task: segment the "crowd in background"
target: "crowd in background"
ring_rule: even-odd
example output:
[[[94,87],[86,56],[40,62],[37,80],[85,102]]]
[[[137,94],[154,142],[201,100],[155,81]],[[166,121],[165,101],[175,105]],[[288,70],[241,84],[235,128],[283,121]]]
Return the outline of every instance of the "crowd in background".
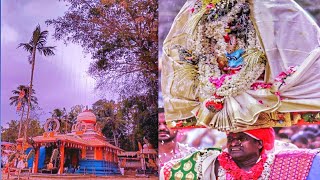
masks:
[[[300,126],[295,126],[279,128],[274,128],[274,129],[276,133],[276,139],[283,141],[290,142],[296,145],[297,147],[302,148],[306,148],[313,149],[320,148],[320,125],[298,125]]]
[[[315,125],[303,125],[287,127],[281,127],[283,128],[278,127],[274,128],[276,135],[276,139],[285,142],[289,142],[294,144],[300,148],[304,148],[313,149],[320,148],[320,125],[313,124]],[[211,147],[225,148],[224,146],[226,143],[226,134],[220,131],[203,128],[198,128],[196,129],[180,129],[178,135],[177,140],[179,143],[186,144],[191,147],[196,147],[194,148],[201,149]]]

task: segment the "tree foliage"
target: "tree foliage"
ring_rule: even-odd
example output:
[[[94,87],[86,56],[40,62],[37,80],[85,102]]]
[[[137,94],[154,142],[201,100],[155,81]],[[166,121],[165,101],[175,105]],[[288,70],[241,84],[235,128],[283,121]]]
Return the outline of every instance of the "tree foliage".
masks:
[[[141,140],[145,136],[152,136],[152,143],[156,146],[157,119],[157,111],[158,87],[157,83],[158,71],[158,2],[153,0],[83,0],[79,1],[71,0],[63,0],[69,4],[69,8],[62,17],[45,21],[47,24],[54,26],[55,30],[54,35],[55,39],[81,44],[84,50],[92,55],[92,61],[88,72],[97,80],[97,88],[106,91],[120,93],[121,97],[118,103],[112,101],[100,100],[93,104],[93,111],[97,115],[98,121],[101,124],[103,133],[109,138],[119,142],[121,147],[125,147],[132,150],[137,148],[137,142],[134,140]]]
[[[102,129],[102,133],[110,140],[108,141],[113,141],[116,146],[120,146],[123,147],[119,142],[119,140],[125,138],[128,133],[127,134],[127,129],[128,125],[123,119],[119,113],[118,115],[118,103],[117,105],[114,101],[110,101],[103,99],[96,101],[92,106],[93,109],[92,109],[96,116],[99,124]]]
[[[12,92],[13,96],[9,98],[10,102],[10,106],[11,105],[17,106],[19,102],[19,94],[22,92],[20,91],[24,91],[24,94],[20,101],[21,101],[21,106],[22,108],[26,106],[28,101],[28,97],[30,93],[29,92],[29,87],[24,85],[20,85],[16,88],[18,89],[12,90]],[[31,109],[33,106],[33,104],[37,105],[38,103],[38,98],[33,95],[31,97]],[[32,94],[36,94],[35,93],[35,91],[33,88],[32,90]]]
[[[69,123],[73,125],[74,124],[76,123],[77,118],[78,114],[80,114],[85,108],[85,106],[83,105],[74,105],[74,107],[73,105],[68,113],[68,117]]]
[[[11,121],[6,124],[8,124],[8,128],[1,127],[1,140],[14,143],[18,138],[18,134],[19,124],[17,120],[11,120]],[[31,137],[42,135],[44,131],[39,121],[37,120],[31,120],[29,125],[28,126],[27,134]]]
[[[71,132],[72,126],[73,125],[77,123],[77,117],[85,108],[85,106],[83,105],[73,105],[68,113],[66,109],[67,108],[56,108],[51,111],[53,112],[48,112],[51,114],[52,118],[54,118],[58,119],[60,123],[60,127],[59,131],[62,133],[64,133]]]
[[[33,95],[30,94],[35,94],[35,90],[33,89],[32,88],[32,93],[29,93],[30,88],[27,86],[23,85],[19,85],[16,90],[12,90],[13,96],[9,98],[10,102],[10,105],[13,105],[17,107],[17,112],[20,111],[20,120],[18,134],[18,139],[21,135],[22,127],[24,114],[25,112],[25,108],[28,104],[28,100],[30,95],[31,95],[30,99],[31,103],[31,110],[35,110],[36,109],[35,106],[38,105],[38,101],[36,97]]]
[[[157,10],[158,6],[157,1],[151,0],[104,0],[101,4],[100,0],[82,0],[84,1],[64,0],[70,4],[68,11],[63,16],[56,19],[47,20],[46,23],[55,27],[54,37],[59,40],[69,41],[80,44],[86,51],[91,53],[94,60],[91,64],[89,72],[92,76],[98,80],[97,87],[101,89],[108,87],[118,92],[130,95],[150,92],[157,93],[158,45],[158,15]]]
[[[6,124],[8,124],[8,128],[1,127],[2,132],[1,133],[1,139],[2,141],[13,142],[13,143],[16,142],[17,138],[18,138],[19,122],[16,120],[11,120],[11,121]]]
[[[139,150],[137,145],[138,141],[142,142],[143,137],[147,136],[149,140],[150,139],[155,148],[157,145],[157,127],[157,113],[151,113],[158,108],[147,105],[148,99],[144,96],[132,96],[121,101],[117,103],[111,100],[107,100],[103,99],[99,100],[92,105],[93,111],[97,117],[97,120],[100,125],[102,129],[103,134],[116,145],[126,150]]]
[[[38,120],[34,119],[33,119],[28,126],[27,134],[31,137],[39,136],[40,134],[40,136],[43,135],[44,131],[43,126]]]
[[[130,122],[132,125],[132,132],[133,136],[131,136],[131,141],[135,141],[135,144],[137,144],[137,141],[142,142],[143,137],[147,137],[150,141],[150,143],[154,146],[152,147],[157,147],[158,143],[157,138],[157,133],[158,129],[157,122],[158,119],[157,114],[157,106],[150,106],[150,105],[149,101],[153,101],[154,100],[147,96],[133,96],[123,100],[121,103],[121,106],[119,110],[123,116],[123,118],[126,122]],[[137,147],[134,148],[137,149]]]
[[[51,112],[50,113],[52,117],[52,118],[56,118],[60,122],[60,126],[59,130],[61,133],[65,133],[70,132],[67,130],[71,130],[71,125],[70,127],[69,122],[68,115],[65,108],[59,109],[61,108],[56,108]]]

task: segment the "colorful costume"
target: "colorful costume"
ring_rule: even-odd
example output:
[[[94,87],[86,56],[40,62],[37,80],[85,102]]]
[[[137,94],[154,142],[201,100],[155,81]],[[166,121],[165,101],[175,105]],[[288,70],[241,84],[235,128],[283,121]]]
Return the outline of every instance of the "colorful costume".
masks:
[[[213,180],[217,179],[222,180],[226,179],[229,180],[236,180],[249,179],[258,180],[285,179],[314,180],[318,178],[320,174],[319,170],[320,160],[319,150],[309,150],[293,149],[289,146],[284,144],[280,147],[273,147],[274,143],[274,132],[270,129],[261,129],[248,131],[244,133],[263,141],[263,151],[268,153],[262,153],[260,160],[248,172],[243,171],[239,168],[232,165],[232,159],[225,159],[225,157],[229,158],[227,153],[215,148],[208,149],[196,152],[180,160],[172,161],[166,164],[162,169],[160,173],[160,179],[170,180],[187,179],[185,180],[207,179]],[[215,174],[215,161],[219,161],[218,175]]]
[[[320,73],[318,73],[320,66],[320,30],[314,21],[293,0],[188,0],[177,16],[169,33],[164,43],[164,52],[162,78],[162,90],[164,98],[165,116],[169,126],[176,128],[179,120],[196,117],[197,124],[225,131],[240,131],[248,129],[277,126],[289,126],[296,123],[302,117],[288,112],[320,111]],[[319,118],[316,112],[314,116]]]

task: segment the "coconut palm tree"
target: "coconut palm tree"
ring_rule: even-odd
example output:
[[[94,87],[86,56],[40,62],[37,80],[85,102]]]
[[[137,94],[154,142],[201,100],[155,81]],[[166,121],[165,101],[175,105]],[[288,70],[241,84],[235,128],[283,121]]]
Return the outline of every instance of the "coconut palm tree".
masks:
[[[32,65],[31,70],[31,77],[29,89],[28,104],[27,117],[25,127],[24,138],[27,139],[27,128],[30,120],[29,118],[30,114],[31,102],[32,88],[33,84],[34,70],[35,66],[36,54],[37,50],[42,56],[42,54],[45,56],[50,56],[54,55],[54,51],[55,47],[53,46],[45,46],[47,42],[48,31],[41,31],[40,26],[39,24],[33,32],[31,39],[28,43],[20,43],[17,48],[21,47],[25,50],[30,53],[29,59],[29,63]]]
[[[22,128],[22,124],[25,108],[26,104],[27,106],[29,92],[29,87],[24,85],[20,85],[16,88],[18,89],[13,90],[12,92],[14,96],[13,96],[9,98],[10,101],[10,105],[13,105],[17,107],[20,102],[21,109],[22,108],[20,121],[18,134],[18,138],[20,138]],[[38,101],[36,97],[35,96],[31,96],[31,109],[34,103],[36,106],[38,103]],[[32,94],[35,94],[35,92],[36,91],[32,90]],[[18,109],[17,111],[19,111]]]
[[[51,112],[49,112],[53,118],[56,118],[60,120],[66,113],[66,109],[65,108],[61,109],[57,108],[55,109]]]
[[[60,129],[62,132],[63,128],[63,124],[65,127],[65,133],[67,133],[67,127],[68,119],[68,115],[66,111],[66,108],[61,109],[57,108],[55,109],[51,112],[48,112],[51,114],[52,118],[57,118],[59,121],[61,125]],[[63,122],[64,121],[66,122]]]

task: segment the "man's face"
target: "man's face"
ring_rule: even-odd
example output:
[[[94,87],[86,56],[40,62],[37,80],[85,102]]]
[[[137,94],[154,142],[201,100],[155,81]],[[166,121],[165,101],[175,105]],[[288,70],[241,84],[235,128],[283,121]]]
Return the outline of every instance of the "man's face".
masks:
[[[164,142],[164,143],[172,141],[176,136],[177,134],[178,133],[174,130],[169,129],[166,124],[165,119],[164,113],[159,113],[158,116],[158,141],[160,142]]]
[[[241,133],[229,133],[227,136],[227,145],[228,151],[231,157],[235,160],[244,160],[250,157],[256,156],[260,156],[260,152],[262,148],[262,141],[257,140],[244,133],[240,132]]]

